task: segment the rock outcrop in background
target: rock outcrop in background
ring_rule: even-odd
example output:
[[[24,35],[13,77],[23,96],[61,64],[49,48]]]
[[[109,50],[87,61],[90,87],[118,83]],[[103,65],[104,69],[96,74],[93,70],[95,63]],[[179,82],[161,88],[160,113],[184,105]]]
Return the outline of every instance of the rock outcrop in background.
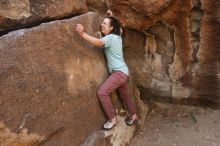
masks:
[[[0,7],[0,85],[0,120],[5,123],[0,129],[0,139],[2,143],[9,139],[8,146],[33,145],[53,146],[64,145],[108,145],[109,141],[112,145],[126,145],[133,135],[135,128],[125,126],[123,120],[125,113],[121,105],[117,100],[117,94],[112,97],[119,114],[120,124],[116,129],[110,132],[97,131],[105,120],[104,116],[96,96],[96,90],[107,75],[105,59],[101,48],[94,47],[80,38],[74,29],[76,23],[84,24],[88,33],[98,38],[99,24],[107,9],[111,9],[123,25],[123,35],[125,59],[130,69],[130,91],[136,102],[141,120],[144,120],[147,109],[140,100],[140,96],[144,99],[174,100],[183,101],[189,104],[206,104],[219,107],[220,103],[220,18],[220,0],[141,0],[137,1],[131,0],[85,0],[46,1],[24,0],[0,0]],[[5,132],[10,133],[8,137],[3,136]],[[14,30],[27,27],[29,28],[15,31]],[[97,13],[86,13],[91,10]]]
[[[116,16],[122,23],[125,28],[130,28],[141,31],[146,36],[145,48],[142,46],[134,46],[135,51],[129,51],[130,46],[127,50],[130,52],[130,56],[135,55],[127,61],[132,63],[131,59],[135,60],[132,66],[130,65],[135,76],[136,84],[141,90],[141,94],[159,99],[185,101],[189,104],[207,104],[219,106],[220,100],[220,88],[219,67],[220,57],[219,48],[220,18],[219,13],[220,1],[198,0],[190,0],[186,1],[182,0],[144,0],[138,1],[128,0],[123,0],[119,1],[115,0],[107,0],[102,2],[98,0],[94,1],[87,0],[88,6],[100,13],[102,13],[109,6]],[[140,41],[133,37],[131,37],[136,41]],[[134,65],[137,59],[138,63]]]

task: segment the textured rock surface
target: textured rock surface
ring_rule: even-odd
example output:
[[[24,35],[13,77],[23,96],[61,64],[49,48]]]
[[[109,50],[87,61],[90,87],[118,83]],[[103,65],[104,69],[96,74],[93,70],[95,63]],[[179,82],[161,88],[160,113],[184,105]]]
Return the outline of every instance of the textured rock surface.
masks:
[[[0,120],[4,121],[11,130],[19,132],[23,128],[27,128],[31,133],[33,132],[45,137],[44,145],[77,145],[83,141],[93,130],[98,129],[104,120],[102,112],[96,96],[96,88],[103,80],[107,74],[103,53],[99,48],[94,48],[80,38],[73,28],[76,23],[81,23],[86,26],[88,33],[92,34],[96,36],[95,30],[98,30],[99,17],[91,13],[79,17],[64,21],[57,21],[39,26],[31,29],[15,31],[1,37],[0,42],[1,61],[0,72],[0,90],[1,92]]]
[[[41,142],[43,139],[44,138],[36,134],[27,134],[27,130],[25,129],[24,129],[18,134],[11,132],[10,129],[6,128],[5,124],[1,122],[0,123],[0,145],[3,146],[37,146],[37,144]]]
[[[51,0],[46,0],[48,1],[42,0],[1,0],[0,3],[0,31],[6,30],[12,28],[22,27],[22,25],[32,25],[36,23],[38,24],[43,21],[47,21],[53,19],[57,19],[68,16],[73,15],[85,13],[87,10],[87,6],[85,2],[86,1],[78,0],[55,0],[57,1]]]
[[[197,11],[201,12],[202,9],[203,15],[201,20],[200,37],[200,44],[195,59],[197,60],[193,67],[193,97],[197,99],[208,99],[211,103],[212,104],[216,102],[220,103],[220,48],[219,50],[220,42],[220,1],[206,0],[202,0],[199,6],[201,6],[199,10]]]

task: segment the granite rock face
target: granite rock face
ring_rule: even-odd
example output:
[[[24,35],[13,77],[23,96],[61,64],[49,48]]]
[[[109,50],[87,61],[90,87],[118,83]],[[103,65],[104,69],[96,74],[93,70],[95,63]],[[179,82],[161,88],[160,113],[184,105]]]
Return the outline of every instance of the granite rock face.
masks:
[[[24,29],[12,32],[0,38],[0,50],[1,54],[0,79],[1,80],[0,87],[1,95],[0,120],[5,122],[8,128],[15,131],[19,131],[24,128],[28,129],[32,133],[36,133],[44,138],[44,145],[77,145],[83,141],[92,131],[99,128],[104,121],[104,117],[99,104],[96,94],[97,87],[103,81],[107,74],[104,57],[100,48],[95,48],[81,39],[75,30],[74,24],[79,23],[84,24],[87,29],[87,32],[96,36],[100,17],[92,13],[91,13],[67,20],[59,21],[43,24],[41,26],[29,29]]]

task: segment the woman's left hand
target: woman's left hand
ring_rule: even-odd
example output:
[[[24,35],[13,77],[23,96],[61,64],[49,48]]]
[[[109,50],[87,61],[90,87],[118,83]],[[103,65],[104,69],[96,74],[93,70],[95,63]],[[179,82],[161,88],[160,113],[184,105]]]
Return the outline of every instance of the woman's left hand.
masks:
[[[77,24],[76,27],[77,32],[81,35],[84,33],[84,26],[81,24]]]

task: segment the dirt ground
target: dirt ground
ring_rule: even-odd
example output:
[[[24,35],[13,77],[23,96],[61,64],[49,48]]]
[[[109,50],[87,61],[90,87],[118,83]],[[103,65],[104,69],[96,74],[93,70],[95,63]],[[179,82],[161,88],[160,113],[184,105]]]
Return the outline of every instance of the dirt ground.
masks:
[[[138,133],[131,141],[130,146],[220,146],[220,110],[215,110],[208,108],[204,108],[188,106],[167,104],[161,103],[156,103],[149,113],[146,119],[143,127]]]

